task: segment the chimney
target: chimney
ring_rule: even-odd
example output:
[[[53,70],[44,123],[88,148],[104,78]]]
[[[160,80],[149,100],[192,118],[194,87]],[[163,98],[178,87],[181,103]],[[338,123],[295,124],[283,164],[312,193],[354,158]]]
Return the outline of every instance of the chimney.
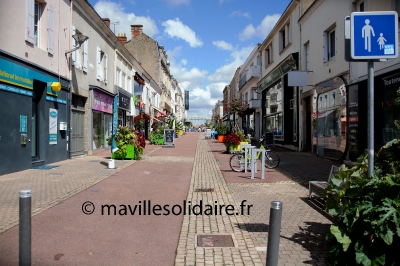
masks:
[[[118,36],[117,36],[120,42],[124,45],[126,44],[127,40],[126,34],[124,33],[122,34],[118,33]]]
[[[110,28],[110,19],[108,18],[102,18],[102,19],[106,25]]]
[[[142,32],[143,25],[131,25],[131,29],[132,37],[133,38],[141,34]]]

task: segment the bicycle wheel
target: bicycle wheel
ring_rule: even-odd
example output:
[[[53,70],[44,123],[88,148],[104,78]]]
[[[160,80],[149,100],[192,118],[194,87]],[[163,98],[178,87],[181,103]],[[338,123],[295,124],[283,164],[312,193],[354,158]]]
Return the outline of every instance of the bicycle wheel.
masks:
[[[280,160],[279,155],[272,151],[266,151],[265,154],[265,167],[270,168],[270,169],[274,168],[278,166],[280,162]]]
[[[245,156],[241,154],[233,154],[230,159],[229,164],[232,170],[236,172],[243,172],[245,168]]]

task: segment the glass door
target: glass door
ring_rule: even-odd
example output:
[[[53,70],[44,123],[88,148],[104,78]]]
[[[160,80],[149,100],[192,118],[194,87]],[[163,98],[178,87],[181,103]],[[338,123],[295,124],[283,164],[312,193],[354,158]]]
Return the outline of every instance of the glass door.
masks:
[[[31,144],[31,154],[32,160],[36,160],[38,159],[37,142],[37,121],[38,123],[37,114],[37,102],[33,100],[32,103],[32,119],[31,123],[32,128]]]

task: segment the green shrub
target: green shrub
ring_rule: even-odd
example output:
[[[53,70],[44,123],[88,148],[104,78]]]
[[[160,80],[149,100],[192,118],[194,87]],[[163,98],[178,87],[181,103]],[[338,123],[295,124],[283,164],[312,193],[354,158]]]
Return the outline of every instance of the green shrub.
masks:
[[[375,158],[375,168],[372,176],[368,178],[368,152],[359,157],[353,168],[349,168],[344,165],[340,166],[340,172],[332,177],[329,185],[325,191],[328,196],[324,209],[335,219],[335,223],[331,227],[327,239],[332,241],[334,246],[330,249],[333,265],[399,265],[400,237],[400,146],[399,140],[393,140],[380,149]]]

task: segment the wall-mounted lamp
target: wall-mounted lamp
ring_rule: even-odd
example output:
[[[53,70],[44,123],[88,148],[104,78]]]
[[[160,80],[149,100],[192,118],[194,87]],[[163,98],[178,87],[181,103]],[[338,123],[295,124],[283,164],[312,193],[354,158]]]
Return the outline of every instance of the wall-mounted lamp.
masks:
[[[80,48],[83,43],[88,39],[89,39],[89,37],[81,34],[79,33],[77,34],[76,34],[72,36],[75,40],[77,44],[78,45],[74,48],[70,50],[65,51],[65,54],[67,54],[75,51]]]
[[[259,87],[252,87],[252,89],[256,94],[260,94],[260,90]]]

